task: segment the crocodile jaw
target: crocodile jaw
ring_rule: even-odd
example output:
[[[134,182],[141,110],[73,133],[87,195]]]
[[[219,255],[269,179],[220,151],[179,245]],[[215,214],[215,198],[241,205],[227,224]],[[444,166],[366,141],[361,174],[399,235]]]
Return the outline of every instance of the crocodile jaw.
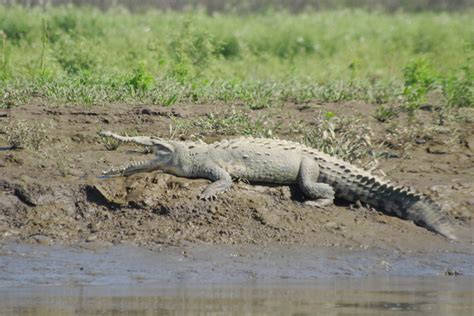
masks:
[[[158,161],[154,159],[146,161],[133,162],[129,164],[122,166],[118,168],[113,168],[109,170],[102,173],[103,176],[128,176],[137,173],[146,172],[150,172],[159,169],[163,164]]]

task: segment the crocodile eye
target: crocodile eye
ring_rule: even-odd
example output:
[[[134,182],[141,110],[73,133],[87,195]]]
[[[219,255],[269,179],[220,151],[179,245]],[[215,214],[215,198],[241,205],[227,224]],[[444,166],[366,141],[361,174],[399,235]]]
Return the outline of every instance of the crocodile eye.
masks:
[[[156,155],[161,156],[166,156],[170,155],[170,152],[169,151],[159,150],[156,152]]]

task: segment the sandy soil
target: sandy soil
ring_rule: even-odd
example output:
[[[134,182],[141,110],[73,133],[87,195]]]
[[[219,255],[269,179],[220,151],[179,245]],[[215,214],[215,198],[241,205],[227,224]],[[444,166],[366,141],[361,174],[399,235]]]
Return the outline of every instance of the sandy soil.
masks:
[[[20,120],[44,124],[47,137],[38,150],[25,149],[0,151],[0,239],[1,243],[28,242],[44,244],[85,245],[98,248],[113,244],[129,244],[153,248],[157,245],[188,243],[227,244],[334,246],[350,248],[369,248],[374,247],[404,251],[447,250],[470,252],[472,241],[472,216],[474,209],[474,129],[473,123],[447,122],[443,130],[430,131],[429,135],[413,136],[413,144],[401,148],[397,139],[389,139],[389,123],[381,123],[372,118],[375,107],[359,103],[331,104],[301,107],[287,103],[282,109],[255,111],[248,115],[271,115],[282,127],[277,132],[283,139],[290,134],[291,122],[298,120],[308,121],[316,116],[320,108],[347,115],[358,111],[375,132],[377,140],[386,140],[391,144],[387,150],[392,153],[390,158],[380,160],[380,168],[394,181],[412,186],[427,194],[444,207],[457,226],[462,237],[460,242],[453,243],[407,221],[385,215],[370,209],[348,205],[338,200],[335,206],[319,209],[303,205],[301,194],[295,187],[261,186],[238,183],[216,201],[201,201],[196,198],[208,181],[184,179],[158,172],[135,175],[127,178],[99,179],[95,177],[110,166],[147,158],[142,150],[133,146],[121,146],[115,151],[107,151],[96,133],[101,130],[120,132],[135,131],[145,135],[169,136],[170,115],[191,122],[211,112],[225,112],[223,105],[192,105],[167,108],[149,105],[134,106],[118,104],[106,107],[57,107],[37,102],[13,109],[0,111],[0,125]],[[435,120],[436,113],[424,111],[420,114],[421,121]],[[237,136],[207,133],[205,141]],[[394,121],[409,127],[404,117]],[[186,134],[199,134],[199,129]],[[4,139],[0,146],[8,146]]]

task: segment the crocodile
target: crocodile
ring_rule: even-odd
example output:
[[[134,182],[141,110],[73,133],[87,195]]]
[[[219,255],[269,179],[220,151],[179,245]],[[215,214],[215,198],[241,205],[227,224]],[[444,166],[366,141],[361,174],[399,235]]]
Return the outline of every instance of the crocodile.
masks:
[[[244,137],[207,144],[203,142],[189,142],[166,140],[158,137],[138,136],[123,136],[105,130],[99,135],[112,138],[120,142],[127,142],[149,147],[154,151],[154,158],[141,162],[134,162],[119,168],[113,168],[103,173],[103,177],[127,176],[140,172],[159,170],[176,176],[190,178],[205,178],[212,181],[198,197],[202,199],[214,199],[216,195],[229,189],[235,179],[242,179],[251,183],[298,184],[308,203],[321,207],[331,204],[335,198],[346,200],[350,203],[364,203],[385,214],[412,221],[416,224],[452,240],[456,240],[449,218],[429,197],[419,193],[411,188],[397,185],[377,177],[366,171],[342,160],[296,142],[274,139]]]

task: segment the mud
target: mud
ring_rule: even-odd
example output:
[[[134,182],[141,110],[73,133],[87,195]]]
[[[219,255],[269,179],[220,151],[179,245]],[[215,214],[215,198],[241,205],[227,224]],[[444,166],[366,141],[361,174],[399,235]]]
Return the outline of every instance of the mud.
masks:
[[[135,245],[150,249],[170,245],[190,244],[249,245],[265,246],[270,244],[289,245],[293,247],[340,247],[346,249],[364,249],[373,248],[406,252],[440,252],[453,251],[469,255],[472,244],[472,215],[474,211],[474,165],[473,124],[454,121],[420,140],[415,137],[412,147],[404,148],[403,155],[397,153],[397,140],[393,140],[391,158],[382,160],[380,168],[394,181],[413,186],[431,196],[446,210],[457,225],[462,241],[454,243],[406,221],[379,213],[373,210],[337,202],[335,206],[319,209],[303,205],[300,191],[296,187],[260,186],[238,183],[216,201],[201,201],[196,198],[208,181],[184,179],[157,172],[137,175],[126,178],[98,179],[97,175],[112,166],[146,158],[146,154],[139,147],[121,146],[115,151],[107,151],[96,133],[101,130],[168,136],[173,116],[190,122],[205,116],[208,112],[225,113],[223,105],[182,106],[171,108],[143,105],[139,106],[121,105],[88,108],[76,107],[57,107],[36,102],[0,113],[0,125],[23,120],[30,123],[42,124],[47,136],[37,150],[25,149],[11,150],[6,142],[0,143],[4,150],[0,150],[0,242],[4,244],[14,242],[48,245],[85,245],[98,249],[112,245]],[[317,107],[301,107],[287,103],[282,109],[263,110],[249,115],[270,115],[282,126],[277,132],[283,138],[291,134],[291,123],[297,120],[308,121],[322,109],[339,113],[360,112],[376,132],[378,140],[388,139],[388,125],[374,120],[371,116],[375,108],[366,104],[349,103],[345,104],[329,104]],[[212,133],[206,133],[206,141],[235,136]],[[437,113],[423,112],[427,120],[434,120]],[[199,134],[200,130],[191,128],[185,135]],[[409,126],[403,118],[397,124]]]

